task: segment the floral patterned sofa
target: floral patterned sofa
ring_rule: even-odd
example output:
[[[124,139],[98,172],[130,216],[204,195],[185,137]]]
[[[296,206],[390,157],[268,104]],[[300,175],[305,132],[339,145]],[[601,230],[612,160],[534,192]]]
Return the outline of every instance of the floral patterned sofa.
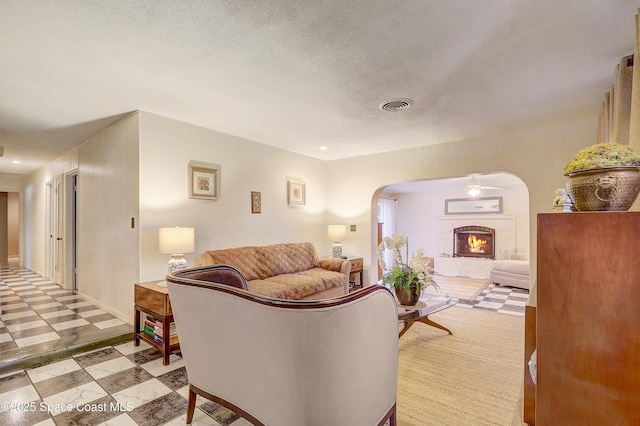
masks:
[[[215,265],[223,264],[232,266],[240,272],[247,281],[249,291],[253,293],[279,299],[300,300],[314,300],[330,298],[348,294],[348,284],[351,265],[347,260],[335,258],[318,258],[313,244],[308,242],[301,243],[288,243],[263,246],[250,246],[217,250],[209,250],[201,254],[196,261],[198,266]]]

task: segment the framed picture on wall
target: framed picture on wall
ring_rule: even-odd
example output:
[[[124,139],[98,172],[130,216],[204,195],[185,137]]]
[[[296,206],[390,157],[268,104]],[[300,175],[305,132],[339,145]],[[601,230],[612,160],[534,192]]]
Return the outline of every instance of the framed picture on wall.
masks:
[[[220,197],[220,173],[221,169],[219,165],[192,161],[189,164],[189,198],[199,199],[216,200]]]
[[[251,191],[251,213],[254,214],[260,214],[261,212],[261,192],[255,191]]]
[[[305,183],[300,180],[287,180],[288,204],[291,205],[305,205],[306,203]]]

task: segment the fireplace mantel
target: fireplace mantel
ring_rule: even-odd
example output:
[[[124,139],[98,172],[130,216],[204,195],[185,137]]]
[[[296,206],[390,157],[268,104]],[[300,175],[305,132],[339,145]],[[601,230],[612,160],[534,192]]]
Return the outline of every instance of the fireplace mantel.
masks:
[[[516,245],[516,216],[513,214],[465,214],[461,215],[447,215],[438,217],[439,225],[438,255],[445,254],[449,256],[453,256],[453,229],[464,226],[481,226],[495,229],[495,259],[501,259],[506,258],[510,253],[515,251]]]
[[[468,277],[478,279],[488,279],[490,276],[490,271],[493,263],[492,259],[484,258],[456,257],[457,258],[441,257],[436,257],[434,260],[434,269],[437,274],[445,276],[455,276]]]

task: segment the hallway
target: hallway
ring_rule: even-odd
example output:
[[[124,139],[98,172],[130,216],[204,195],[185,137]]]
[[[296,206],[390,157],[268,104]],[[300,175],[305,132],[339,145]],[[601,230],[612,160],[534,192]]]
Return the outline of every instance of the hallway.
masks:
[[[12,267],[0,270],[0,374],[20,368],[29,368],[55,359],[109,344],[117,343],[132,338],[132,326],[94,306],[72,291],[64,289],[28,269],[16,267],[17,258],[11,258]]]

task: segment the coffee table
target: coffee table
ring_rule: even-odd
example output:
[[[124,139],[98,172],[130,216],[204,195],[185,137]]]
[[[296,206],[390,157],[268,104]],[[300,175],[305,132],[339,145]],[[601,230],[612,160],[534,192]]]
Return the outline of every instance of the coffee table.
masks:
[[[421,300],[414,306],[408,306],[398,305],[398,320],[403,323],[403,328],[399,334],[400,338],[414,323],[419,322],[432,326],[447,332],[451,335],[453,333],[447,328],[429,319],[429,315],[433,314],[453,306],[458,303],[458,298],[447,296],[438,296],[425,301]]]

